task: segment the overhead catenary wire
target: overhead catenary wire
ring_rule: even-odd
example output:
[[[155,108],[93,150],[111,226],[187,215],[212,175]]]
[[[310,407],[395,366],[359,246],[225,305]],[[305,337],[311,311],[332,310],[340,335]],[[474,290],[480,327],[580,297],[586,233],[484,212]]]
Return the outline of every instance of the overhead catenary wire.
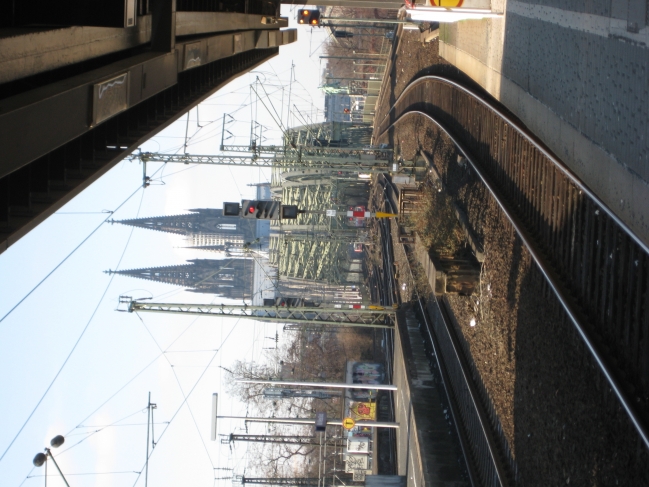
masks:
[[[114,210],[96,227],[69,253],[46,275],[27,293],[0,319],[0,323],[3,321],[16,309],[35,291],[53,274],[81,247],[98,231],[101,226],[109,220],[113,215],[115,213],[143,188],[140,186],[132,193]],[[4,453],[0,460],[4,457]]]
[[[112,274],[99,300],[85,326],[67,356],[43,394],[25,421],[0,457],[1,462],[38,409],[65,367],[71,357],[91,324],[113,281],[115,274]],[[7,316],[23,302],[51,275],[93,235],[104,223],[140,190],[142,190],[141,186],[137,190],[130,195],[97,227],[51,271],[0,320],[1,323]],[[116,266],[119,267],[125,254],[131,239],[134,227],[130,233]],[[142,191],[142,196],[138,210],[138,215],[143,202],[144,192]]]
[[[187,405],[189,411],[206,454],[211,464],[212,468],[214,468],[214,464],[210,454],[204,441],[192,410],[189,404],[181,383],[171,362],[165,353],[165,358],[169,364],[171,368],[181,393]],[[142,318],[139,313],[135,313],[160,351],[164,353],[158,342]],[[218,349],[213,353],[218,353],[219,349]]]
[[[138,471],[110,471],[108,472],[95,472],[73,473],[66,473],[65,476],[88,476],[121,474],[138,474]],[[31,475],[27,476],[28,480],[30,478],[44,477],[47,475],[42,474],[40,475]],[[47,477],[58,477],[58,474],[48,474]]]
[[[83,432],[86,436],[77,442],[69,446],[57,454],[60,456],[84,442],[94,435],[100,432],[109,427],[120,426],[116,423],[118,423],[133,416],[142,412],[141,408],[139,410],[124,417],[112,423],[94,431],[89,431]],[[66,438],[75,435],[71,433],[67,433],[65,436]]]
[[[158,439],[158,444],[162,438],[168,430],[172,423],[195,389],[202,379],[211,364],[217,356],[224,344],[238,325],[241,319],[238,319],[233,326],[229,333],[221,343],[219,349],[214,354],[203,371],[172,416],[169,421],[169,423],[163,430]],[[141,475],[144,465],[138,475],[133,485],[135,487]],[[157,451],[154,448],[151,452],[147,460]]]

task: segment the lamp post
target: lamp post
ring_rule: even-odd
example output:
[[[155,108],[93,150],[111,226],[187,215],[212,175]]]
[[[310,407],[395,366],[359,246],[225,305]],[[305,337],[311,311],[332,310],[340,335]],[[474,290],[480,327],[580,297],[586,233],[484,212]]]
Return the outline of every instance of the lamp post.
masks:
[[[258,417],[236,416],[227,416],[217,415],[218,397],[218,393],[212,393],[212,399],[211,422],[211,438],[214,442],[217,436],[216,425],[218,419],[239,419],[252,422],[279,423],[291,424],[312,425],[316,424],[316,418],[274,418]],[[399,429],[399,423],[393,422],[364,421],[356,421],[355,425],[364,427],[375,428],[390,428]],[[344,426],[344,419],[326,419],[326,425],[340,426]],[[377,385],[382,387],[382,389],[392,390],[397,386],[387,385]]]
[[[47,485],[47,461],[48,457],[51,459],[66,485],[68,487],[70,487],[66,479],[60,469],[51,452],[50,448],[44,448],[45,453],[40,452],[33,458],[33,463],[36,467],[40,467],[45,463],[45,485]],[[51,440],[50,444],[52,448],[58,448],[63,444],[65,440],[62,435],[57,435]]]

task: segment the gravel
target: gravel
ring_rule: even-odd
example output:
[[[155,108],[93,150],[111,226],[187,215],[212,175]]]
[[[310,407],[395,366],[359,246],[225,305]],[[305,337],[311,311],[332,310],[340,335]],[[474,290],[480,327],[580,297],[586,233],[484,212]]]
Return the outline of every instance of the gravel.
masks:
[[[584,348],[573,327],[564,316],[524,247],[494,201],[469,168],[458,165],[454,144],[430,122],[411,118],[396,127],[391,138],[403,158],[411,159],[420,149],[430,155],[450,194],[465,211],[474,230],[483,244],[486,256],[483,267],[480,291],[472,296],[447,296],[450,306],[499,417],[504,433],[518,467],[517,485],[530,486],[582,485],[603,486],[613,485],[636,486],[649,485],[649,455]],[[422,45],[417,32],[404,32],[390,79],[391,92],[377,109],[377,117],[385,116],[390,104],[411,81],[425,74],[446,74],[460,80],[466,78],[438,56],[438,41]],[[414,283],[408,282],[402,295],[405,299]],[[404,265],[405,257],[395,250],[395,258]]]

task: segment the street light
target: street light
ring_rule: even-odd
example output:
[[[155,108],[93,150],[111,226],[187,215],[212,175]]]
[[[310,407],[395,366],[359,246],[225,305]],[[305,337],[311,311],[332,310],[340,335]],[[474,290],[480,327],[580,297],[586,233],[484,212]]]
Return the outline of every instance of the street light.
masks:
[[[66,479],[60,469],[51,452],[50,448],[44,448],[45,453],[40,452],[34,457],[33,462],[34,466],[39,467],[45,464],[45,485],[47,485],[47,463],[48,455],[51,459],[66,485],[68,487],[70,487]],[[63,444],[65,440],[62,435],[57,435],[51,440],[50,444],[52,448],[58,448]]]

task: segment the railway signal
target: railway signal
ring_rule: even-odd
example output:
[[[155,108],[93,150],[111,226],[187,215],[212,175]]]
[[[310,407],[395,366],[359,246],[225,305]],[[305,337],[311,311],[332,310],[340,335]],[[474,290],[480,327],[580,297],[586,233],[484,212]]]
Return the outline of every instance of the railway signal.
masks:
[[[299,213],[304,213],[304,210],[299,210],[296,205],[283,205],[281,202],[272,200],[242,200],[241,205],[236,202],[224,202],[223,209],[223,216],[242,217],[248,219],[279,220],[280,219],[296,219]]]
[[[316,26],[320,25],[320,10],[301,9],[298,16],[298,24],[307,24],[312,26]]]

